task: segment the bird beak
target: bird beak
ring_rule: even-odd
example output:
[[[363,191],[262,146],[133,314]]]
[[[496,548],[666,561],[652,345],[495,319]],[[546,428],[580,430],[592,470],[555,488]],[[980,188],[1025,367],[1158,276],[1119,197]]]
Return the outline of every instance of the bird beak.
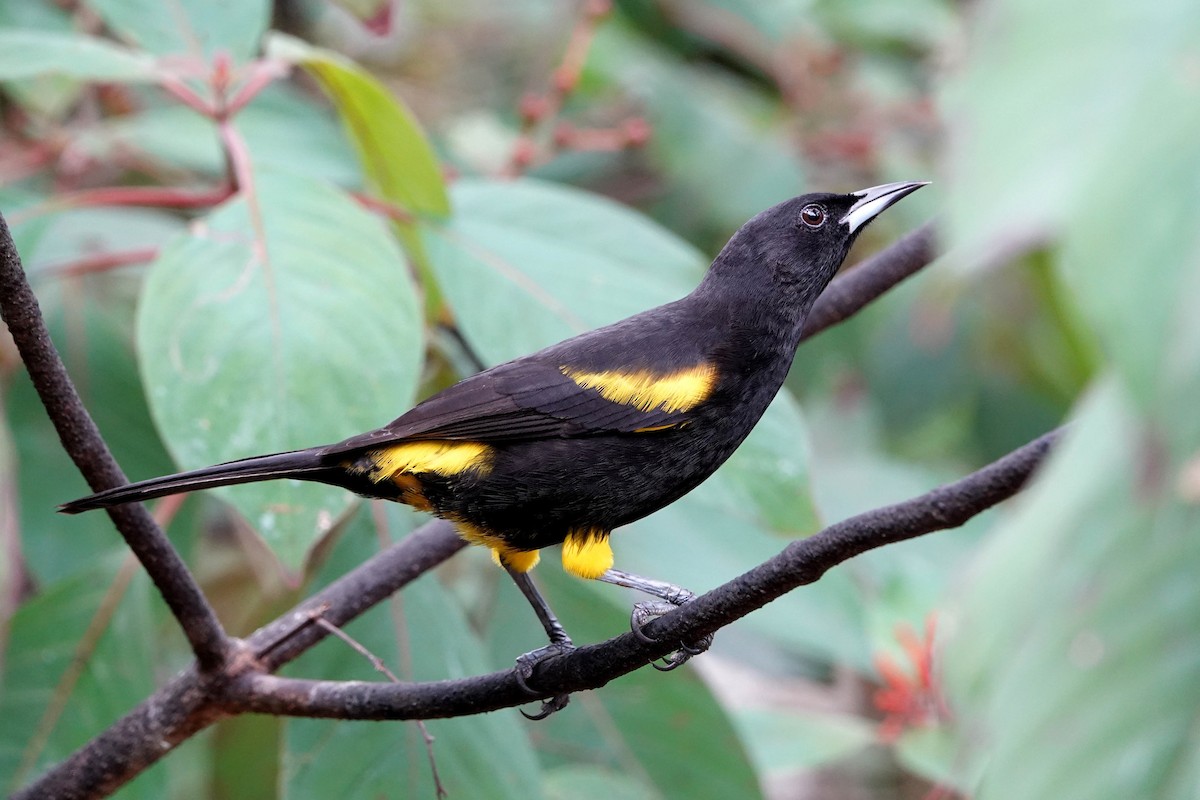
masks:
[[[859,198],[839,222],[848,225],[851,233],[861,228],[886,209],[904,197],[930,182],[922,181],[920,182],[896,182],[881,185],[850,193]]]

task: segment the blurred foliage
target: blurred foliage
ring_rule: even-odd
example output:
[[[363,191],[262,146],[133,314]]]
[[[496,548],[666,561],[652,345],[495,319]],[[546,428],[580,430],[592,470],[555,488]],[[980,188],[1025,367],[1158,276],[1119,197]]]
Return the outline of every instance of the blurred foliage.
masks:
[[[1195,797],[1200,783],[1192,721],[1200,704],[1200,552],[1194,544],[1200,495],[1200,315],[1200,6],[1178,0],[1147,4],[1072,1],[620,0],[604,19],[575,4],[349,0],[0,0],[0,199],[56,342],[83,397],[128,475],[141,478],[240,456],[332,441],[379,424],[483,362],[492,364],[686,293],[735,227],[769,205],[806,190],[849,190],[889,180],[937,179],[870,227],[852,262],[938,212],[944,258],[852,319],[804,346],[784,392],[742,450],[699,491],[615,537],[620,565],[702,590],[732,577],[825,523],[923,492],[1076,417],[1066,443],[1026,497],[963,528],[869,553],[722,632],[711,655],[670,677],[644,670],[586,694],[548,722],[529,726],[511,712],[430,723],[439,770],[453,797],[923,797],[932,782],[981,798]],[[97,733],[189,660],[181,635],[102,515],[58,518],[53,505],[86,492],[0,330],[0,788],[11,791]],[[247,632],[420,522],[408,508],[367,509],[338,491],[284,483],[236,487],[189,500],[168,530],[232,631]],[[415,725],[239,718],[191,740],[120,793],[121,797],[430,797],[434,784]],[[542,642],[528,608],[481,552],[469,551],[348,627],[404,679],[435,680],[502,668]],[[550,565],[537,574],[577,642],[622,632],[632,595],[566,578]],[[299,676],[375,680],[362,656],[330,640],[288,668]],[[912,706],[883,723],[870,693],[882,682]],[[936,614],[934,641],[905,638]]]

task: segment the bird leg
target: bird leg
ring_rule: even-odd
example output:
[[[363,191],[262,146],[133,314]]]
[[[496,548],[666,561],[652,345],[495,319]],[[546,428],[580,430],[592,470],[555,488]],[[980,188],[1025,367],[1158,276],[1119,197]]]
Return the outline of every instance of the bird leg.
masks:
[[[640,576],[609,567],[597,580],[640,591],[660,599],[658,603],[636,603],[631,614],[631,630],[639,638],[647,642],[655,641],[643,632],[642,628],[652,620],[695,599],[695,593],[673,584]],[[664,665],[651,664],[661,671],[670,671],[685,663],[693,656],[705,652],[712,644],[714,637],[710,634],[693,643],[681,642],[680,649],[666,656]]]
[[[536,665],[545,659],[564,654],[576,649],[572,641],[527,572],[520,572],[505,564],[505,569],[530,604],[542,625],[550,641],[547,646],[526,653],[516,658],[515,673],[518,684],[527,693],[536,697],[544,697],[544,693],[529,686],[527,681],[531,678]],[[535,715],[520,712],[530,720],[543,719],[565,707],[570,699],[570,695],[556,695],[543,700],[541,708]]]

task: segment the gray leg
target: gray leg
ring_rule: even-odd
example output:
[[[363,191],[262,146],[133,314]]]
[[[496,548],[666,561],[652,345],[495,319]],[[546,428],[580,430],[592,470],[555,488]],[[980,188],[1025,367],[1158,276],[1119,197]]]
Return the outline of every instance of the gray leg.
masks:
[[[631,629],[636,636],[647,642],[655,641],[642,632],[642,627],[654,619],[694,599],[695,594],[679,586],[610,568],[598,577],[600,581],[637,590],[660,599],[659,603],[639,603],[634,606],[631,616]],[[693,656],[706,651],[711,645],[713,638],[711,634],[694,643],[680,642],[680,649],[667,656],[664,665],[652,664],[661,671],[669,671],[685,663]]]
[[[526,684],[539,661],[569,652],[575,648],[570,638],[527,572],[519,572],[505,565],[507,572],[530,604],[542,625],[550,641],[547,646],[521,655],[516,660],[516,677],[521,688],[532,696],[543,698],[544,694]],[[530,720],[540,720],[565,707],[569,701],[569,695],[558,695],[544,700],[538,713],[531,715],[520,712]]]

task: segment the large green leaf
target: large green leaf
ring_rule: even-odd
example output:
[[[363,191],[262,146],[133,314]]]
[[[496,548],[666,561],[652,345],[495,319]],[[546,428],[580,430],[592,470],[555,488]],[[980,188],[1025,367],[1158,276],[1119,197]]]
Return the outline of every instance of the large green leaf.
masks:
[[[270,19],[271,3],[265,0],[91,0],[89,5],[117,35],[147,51],[163,55],[185,54],[204,57],[223,51],[239,59],[246,59],[254,53]]]
[[[1177,495],[1177,463],[1162,463],[1160,477],[1146,475],[1155,454],[1124,393],[1112,381],[1090,399],[1061,450],[981,559],[965,593],[963,618],[946,650],[947,673],[962,717],[986,771],[978,798],[1193,798],[1200,786],[1200,766],[1193,740],[1200,702],[1200,586],[1195,577],[1200,568],[1200,508]]]
[[[433,150],[416,119],[401,100],[376,78],[340,54],[312,46],[300,40],[281,34],[274,34],[268,41],[268,53],[273,57],[301,65],[315,76],[335,104],[358,150],[368,185],[377,195],[418,215],[444,217],[450,210],[440,167]]]
[[[29,78],[3,81],[5,90],[21,108],[34,114],[60,120],[75,106],[83,89],[83,82],[66,74],[45,73]],[[37,2],[10,3],[0,3],[0,30],[7,34],[14,31],[57,34],[73,39],[79,38],[70,12],[56,5]],[[18,69],[24,69],[24,62],[19,62]]]
[[[945,86],[945,109],[950,125],[945,238],[960,265],[977,266],[995,262],[996,256],[1052,238],[1066,220],[1075,216],[1080,204],[1093,208],[1088,194],[1099,187],[1115,143],[1133,125],[1144,125],[1147,132],[1176,113],[1189,114],[1188,103],[1147,112],[1143,97],[1157,93],[1164,83],[1187,83],[1200,35],[1196,5],[1188,0],[1135,4],[1120,2],[1007,0],[983,5],[972,34],[965,68]],[[1135,139],[1121,151],[1123,155],[1137,154],[1141,142]],[[1131,198],[1108,195],[1123,209]]]
[[[493,364],[532,352],[560,340],[682,296],[698,282],[704,262],[701,253],[642,216],[607,199],[575,189],[526,179],[515,181],[462,180],[452,188],[456,214],[445,226],[427,226],[425,241],[431,263],[463,333],[485,361]]]
[[[1200,327],[1197,309],[1200,305],[1200,84],[1179,69],[1160,76],[1153,88],[1142,95],[1127,119],[1113,125],[1119,132],[1085,185],[1084,198],[1070,211],[1060,268],[1071,298],[1077,303],[1136,401],[1168,422],[1175,443],[1195,441],[1200,434],[1200,418],[1191,409],[1200,392]],[[1200,58],[1200,8],[1193,8],[1189,18],[1193,34],[1189,41],[1191,63]],[[1137,197],[1133,221],[1128,203]]]
[[[421,326],[412,282],[399,251],[381,222],[338,191],[313,180],[264,171],[256,175],[254,194],[227,203],[164,251],[149,273],[139,313],[138,337],[142,369],[153,414],[172,454],[183,467],[192,468],[239,457],[329,443],[384,423],[411,405],[422,353]],[[316,485],[276,481],[223,490],[288,567],[299,567],[310,544],[343,512],[350,497],[344,491]]]
[[[743,739],[761,774],[813,769],[852,755],[876,743],[878,739],[875,725],[865,719],[841,714],[793,709],[755,709],[738,712],[734,718]]]
[[[154,687],[155,634],[150,613],[151,588],[144,575],[136,574],[123,592],[112,590],[122,556],[110,556],[25,603],[13,618],[0,697],[0,789],[12,791],[70,753],[130,709]],[[155,770],[126,790],[129,798],[164,797],[163,773]]]
[[[356,797],[403,798],[433,796],[433,784],[425,746],[414,722],[379,723],[292,719],[285,722],[282,776],[283,796],[291,800],[306,798]],[[470,631],[457,605],[431,575],[409,586],[397,598],[374,609],[347,627],[347,632],[385,662],[400,679],[425,681],[467,677],[489,671],[482,645]],[[514,710],[472,717],[427,721],[439,774],[451,797],[527,798],[538,797],[539,769],[526,733],[526,724]],[[322,678],[386,681],[385,677],[373,671],[367,659],[343,643],[332,638],[289,667],[290,673]],[[363,510],[350,525],[319,576],[319,583],[340,575],[378,550],[378,536],[370,514]],[[390,506],[387,513],[395,533],[408,529],[417,516],[407,509]]]
[[[993,57],[1020,47],[1021,60],[978,61],[971,69],[975,80],[994,82],[997,93],[978,84],[962,101],[972,114],[970,143],[992,142],[991,159],[968,168],[987,171],[986,180],[970,187],[971,197],[985,197],[977,209],[961,209],[960,243],[997,232],[1021,238],[1035,222],[1041,234],[1058,233],[1063,244],[1060,273],[1111,364],[1108,379],[1092,392],[1060,451],[977,566],[965,596],[959,636],[948,645],[948,674],[984,777],[977,797],[1075,798],[1194,797],[1200,785],[1193,730],[1200,711],[1200,659],[1197,525],[1195,465],[1200,439],[1195,399],[1200,389],[1200,336],[1194,311],[1200,299],[1200,88],[1187,71],[1200,54],[1200,10],[1187,2],[1134,6],[1118,2],[1038,4],[1013,0],[996,4],[979,32]]]
[[[90,80],[130,82],[156,80],[153,59],[108,41],[79,34],[10,29],[2,29],[0,33],[0,80],[11,80],[49,74],[67,76]]]

